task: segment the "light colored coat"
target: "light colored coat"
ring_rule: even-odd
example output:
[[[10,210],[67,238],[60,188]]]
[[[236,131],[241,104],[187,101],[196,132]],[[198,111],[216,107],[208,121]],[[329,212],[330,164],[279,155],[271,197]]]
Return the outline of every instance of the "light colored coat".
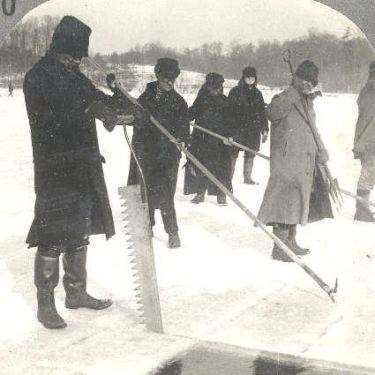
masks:
[[[358,153],[375,154],[375,80],[369,80],[360,93],[357,101],[359,113],[358,116],[358,120],[356,126],[353,152]]]
[[[258,217],[265,224],[281,223],[286,224],[306,224],[309,218],[310,202],[315,173],[316,161],[319,151],[325,149],[318,133],[317,144],[309,127],[295,107],[303,114],[305,114],[301,98],[297,90],[291,86],[280,94],[275,96],[267,110],[268,117],[271,122],[271,153],[270,176]],[[315,121],[315,113],[312,99],[306,97],[305,102],[311,124],[316,128]]]

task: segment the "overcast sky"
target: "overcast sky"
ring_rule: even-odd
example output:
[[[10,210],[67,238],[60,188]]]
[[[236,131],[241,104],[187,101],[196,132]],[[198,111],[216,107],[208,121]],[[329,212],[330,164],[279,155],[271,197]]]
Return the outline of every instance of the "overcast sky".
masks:
[[[233,40],[256,43],[260,40],[284,40],[304,35],[311,28],[321,31],[328,31],[341,36],[348,26],[359,32],[353,23],[339,13],[311,0],[132,0],[51,0],[29,13],[27,17],[40,16],[48,14],[61,16],[67,14],[73,15],[81,19],[92,28],[91,49],[96,52],[107,53],[115,51],[120,52],[125,51],[136,45],[159,40],[166,46],[178,48],[195,47],[207,42],[220,41],[226,44]]]

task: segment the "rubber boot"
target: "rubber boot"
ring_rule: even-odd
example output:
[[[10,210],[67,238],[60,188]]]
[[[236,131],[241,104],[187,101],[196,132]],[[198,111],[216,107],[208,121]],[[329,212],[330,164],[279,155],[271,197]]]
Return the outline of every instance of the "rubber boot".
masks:
[[[87,276],[86,266],[87,256],[87,246],[82,246],[75,249],[70,249],[63,254],[63,265],[65,273],[63,279],[63,283],[66,293],[65,306],[70,309],[86,308],[96,310],[100,310],[105,309],[111,306],[113,302],[108,299],[97,299],[89,295],[86,290]]]
[[[252,157],[245,157],[244,159],[243,172],[244,182],[245,184],[256,185],[257,183],[251,178],[252,174],[254,162],[254,158]]]
[[[374,214],[371,211],[368,203],[361,201],[357,200],[356,205],[356,212],[354,218],[354,220],[358,221],[367,222],[375,222]],[[362,198],[368,202],[369,202],[370,195],[370,191],[368,190],[364,190],[358,189],[357,191],[357,195]]]
[[[56,309],[54,295],[54,290],[58,284],[59,278],[59,256],[52,257],[43,255],[43,253],[38,250],[35,257],[34,272],[34,282],[37,289],[37,297],[38,305],[37,318],[46,328],[53,329],[61,329],[66,327],[68,325],[58,313]]]
[[[273,232],[283,243],[287,244],[289,235],[289,226],[287,225],[283,225],[277,224],[273,226]],[[271,255],[273,259],[285,262],[292,262],[292,261],[279,247],[275,242],[273,249],[272,254],[273,255]]]
[[[290,225],[289,232],[288,242],[287,244],[293,252],[297,255],[301,256],[310,254],[310,250],[308,248],[304,248],[300,247],[296,241],[297,226],[295,225]]]
[[[200,203],[204,202],[205,198],[205,192],[199,192],[201,193],[197,193],[195,197],[191,200],[191,203],[196,204],[200,204]]]
[[[181,247],[181,242],[178,233],[171,233],[169,234],[168,243],[168,248],[173,249],[175,249]]]
[[[217,196],[217,202],[219,206],[227,206],[227,204],[226,195],[222,193],[218,193]]]

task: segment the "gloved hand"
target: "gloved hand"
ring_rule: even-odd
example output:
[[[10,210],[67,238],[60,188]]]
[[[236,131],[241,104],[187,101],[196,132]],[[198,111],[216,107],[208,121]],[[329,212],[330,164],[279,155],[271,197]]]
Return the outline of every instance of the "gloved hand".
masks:
[[[328,162],[329,160],[329,155],[327,150],[325,149],[320,149],[317,156],[317,162],[321,164],[324,164]]]
[[[234,137],[230,137],[227,139],[223,140],[224,145],[228,146],[232,146],[233,138]]]
[[[117,118],[116,124],[119,125],[133,125],[135,121],[135,117],[132,115],[118,115]]]
[[[268,131],[264,130],[263,132],[262,130],[261,138],[262,144],[266,142],[267,142],[268,138]]]
[[[310,99],[314,100],[315,99],[319,96],[322,97],[323,95],[321,91],[319,90],[317,91],[315,91],[311,93],[308,95]]]
[[[106,81],[109,88],[112,92],[114,92],[116,88],[115,81],[116,83],[116,78],[114,74],[113,73],[109,73],[106,77]]]
[[[353,150],[353,155],[354,159],[362,159],[364,154],[365,153],[361,152]]]
[[[137,122],[144,123],[150,120],[150,114],[148,110],[142,108],[137,106],[135,109],[134,114],[134,116]]]

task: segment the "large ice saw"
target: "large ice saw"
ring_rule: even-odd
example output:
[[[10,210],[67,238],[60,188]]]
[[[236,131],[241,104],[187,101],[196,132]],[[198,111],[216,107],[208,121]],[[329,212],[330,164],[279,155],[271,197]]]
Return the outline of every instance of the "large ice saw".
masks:
[[[125,225],[125,234],[129,237],[128,241],[127,239],[131,266],[133,272],[135,296],[137,301],[138,309],[141,318],[147,329],[159,333],[163,333],[163,329],[157,279],[152,238],[152,231],[150,221],[145,182],[141,168],[130,142],[124,126],[124,131],[125,137],[139,170],[140,180],[140,184],[122,187],[118,189],[122,203]]]

